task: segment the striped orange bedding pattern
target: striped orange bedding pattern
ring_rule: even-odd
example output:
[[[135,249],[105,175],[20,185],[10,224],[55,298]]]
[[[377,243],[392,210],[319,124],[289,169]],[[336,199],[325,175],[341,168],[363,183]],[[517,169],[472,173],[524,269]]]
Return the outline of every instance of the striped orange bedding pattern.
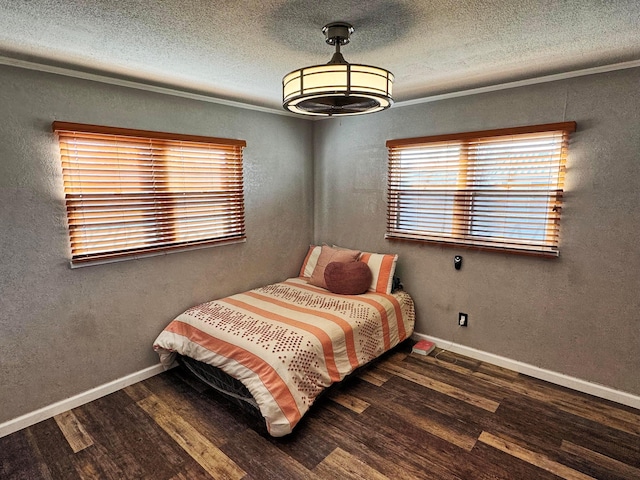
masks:
[[[299,277],[196,306],[181,314],[164,329],[153,344],[166,368],[172,366],[178,353],[218,367],[244,384],[256,400],[271,435],[282,436],[290,433],[321,391],[410,336],[414,326],[414,305],[409,295],[401,290],[390,295],[369,292],[358,296],[339,295],[311,285],[304,278]]]

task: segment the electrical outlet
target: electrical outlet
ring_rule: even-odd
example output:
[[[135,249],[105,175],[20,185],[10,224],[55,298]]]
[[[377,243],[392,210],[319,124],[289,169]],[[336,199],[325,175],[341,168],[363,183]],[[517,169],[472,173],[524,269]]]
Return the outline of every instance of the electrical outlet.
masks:
[[[459,326],[466,327],[468,326],[468,315],[465,313],[459,312],[458,323]]]

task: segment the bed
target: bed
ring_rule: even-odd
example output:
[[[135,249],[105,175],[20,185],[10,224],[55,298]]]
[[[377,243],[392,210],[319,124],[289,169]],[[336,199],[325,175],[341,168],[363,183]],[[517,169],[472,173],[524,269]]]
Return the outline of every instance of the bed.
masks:
[[[414,304],[410,296],[402,289],[393,290],[392,281],[397,257],[342,249],[338,255],[322,255],[333,248],[326,246],[311,246],[300,271],[300,276],[195,306],[184,312],[167,325],[154,342],[154,347],[164,367],[171,368],[179,360],[191,371],[218,389],[258,411],[265,421],[268,432],[275,437],[288,435],[322,392],[409,337],[414,328]],[[344,280],[346,268],[365,270],[364,263],[371,274],[364,293],[356,294],[335,293],[335,282],[323,283],[332,267],[336,267],[340,281]]]

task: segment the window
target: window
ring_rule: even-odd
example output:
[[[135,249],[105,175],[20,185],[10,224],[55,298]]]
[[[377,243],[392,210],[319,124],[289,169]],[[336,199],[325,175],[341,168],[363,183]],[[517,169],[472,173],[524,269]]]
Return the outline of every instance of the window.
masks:
[[[57,122],[53,122],[53,129],[58,137],[62,161],[64,185],[72,258],[72,266],[214,244],[243,241],[245,237],[242,151],[246,141],[192,136]]]
[[[404,239],[551,256],[558,256],[559,224],[569,132],[575,131],[576,126],[574,122],[387,141],[389,156],[387,238]]]

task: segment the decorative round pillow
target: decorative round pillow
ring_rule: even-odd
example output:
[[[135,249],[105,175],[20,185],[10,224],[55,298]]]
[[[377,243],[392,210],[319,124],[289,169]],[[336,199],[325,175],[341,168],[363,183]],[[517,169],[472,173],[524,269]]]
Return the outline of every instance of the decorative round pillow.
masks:
[[[359,261],[344,263],[332,262],[327,265],[324,273],[324,277],[327,289],[334,293],[350,295],[358,295],[364,293],[368,290],[372,280],[372,274],[370,268],[366,263]]]

